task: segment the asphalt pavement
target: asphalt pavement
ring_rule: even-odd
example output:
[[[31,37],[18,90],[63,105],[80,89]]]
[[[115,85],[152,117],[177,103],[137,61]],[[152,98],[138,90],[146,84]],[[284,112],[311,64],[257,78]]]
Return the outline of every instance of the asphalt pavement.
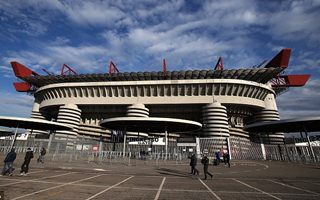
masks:
[[[204,181],[203,167],[199,161],[197,167],[200,172],[199,176],[191,175],[188,160],[182,161],[162,161],[134,160],[118,162],[95,162],[59,162],[49,161],[42,165],[33,160],[30,166],[30,170],[27,176],[20,176],[19,169],[21,160],[16,160],[15,165],[16,170],[12,176],[0,176],[0,190],[4,195],[5,200],[14,199],[33,200],[37,199],[54,200],[88,200],[93,199],[97,200],[114,199],[160,200],[181,199],[185,200],[218,199],[243,199],[248,200],[259,199],[281,199],[285,200],[304,199],[320,200],[320,165],[309,165],[275,161],[232,161],[229,169],[224,163],[217,166],[209,165],[209,170],[214,176]]]

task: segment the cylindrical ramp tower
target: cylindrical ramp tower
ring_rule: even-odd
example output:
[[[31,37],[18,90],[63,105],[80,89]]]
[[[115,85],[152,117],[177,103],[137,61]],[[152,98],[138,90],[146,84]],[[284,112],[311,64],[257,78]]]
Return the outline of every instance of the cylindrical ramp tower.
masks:
[[[254,122],[258,122],[273,121],[280,120],[279,114],[277,108],[274,96],[274,94],[270,94],[266,96],[265,103],[266,107],[257,113],[255,114],[255,118]],[[264,143],[269,144],[283,144],[284,142],[284,134],[281,132],[274,132],[270,133],[260,133],[261,135],[261,137]]]
[[[127,116],[130,117],[149,117],[149,109],[144,106],[146,105],[142,104],[134,104],[132,105],[127,107]]]
[[[227,141],[226,139],[230,136],[228,123],[227,112],[226,107],[221,105],[219,102],[213,102],[215,103],[208,104],[204,106],[202,110],[203,124],[202,134],[200,140],[200,147],[203,149],[208,149],[209,153],[213,153],[221,150],[221,148],[227,149]]]
[[[144,106],[146,105],[139,103],[137,104],[133,104],[127,107],[127,117],[141,117],[148,118],[149,116],[149,109]],[[130,137],[148,137],[148,134],[146,133],[128,132],[125,133]]]
[[[78,131],[79,126],[81,117],[81,111],[82,110],[78,109],[77,105],[71,104],[65,104],[67,105],[60,106],[57,119],[57,122],[62,123],[69,125],[73,127],[73,130],[69,131],[64,131],[60,130],[56,131],[55,135],[55,139],[60,140],[68,140],[66,148],[69,149],[73,149],[75,139],[77,139]]]

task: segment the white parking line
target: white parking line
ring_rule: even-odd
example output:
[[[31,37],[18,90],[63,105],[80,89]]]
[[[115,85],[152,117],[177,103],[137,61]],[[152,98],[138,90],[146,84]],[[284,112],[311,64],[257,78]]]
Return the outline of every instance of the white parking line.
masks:
[[[160,185],[154,200],[157,200],[159,197],[162,189],[165,181],[166,179],[166,177],[164,177]]]
[[[216,199],[221,200],[221,198],[215,193],[210,189],[212,188],[210,188],[199,178],[198,180],[208,189],[210,193],[214,195],[216,198]]]
[[[276,199],[281,200],[281,199],[271,194],[261,190],[245,183],[236,179],[233,179],[233,180],[238,182],[248,187],[256,190],[260,192]]]
[[[38,179],[23,180],[17,182],[11,183],[0,185],[1,186],[6,186],[13,185],[17,184],[31,181],[44,179],[47,178],[52,178],[66,175],[71,174],[76,172],[68,172],[70,173],[66,173],[52,176],[37,178]]]
[[[29,196],[43,192],[54,189],[68,185],[69,185],[83,181],[98,177],[103,175],[104,174],[100,174],[98,175],[82,179],[76,181],[70,182],[60,185],[51,187],[41,190],[31,193],[21,196],[17,197],[11,200],[13,200],[19,199]]]
[[[278,184],[291,188],[306,192],[317,195],[319,195],[319,193],[304,189],[289,185],[279,182],[272,180],[268,180],[268,181]]]
[[[130,176],[130,177],[112,186],[111,186],[104,190],[86,199],[87,200],[88,200],[92,199],[101,194],[119,185],[134,177],[135,176]]]
[[[40,172],[49,171],[47,170],[38,170],[40,171],[36,171],[28,172],[28,174],[40,173]]]

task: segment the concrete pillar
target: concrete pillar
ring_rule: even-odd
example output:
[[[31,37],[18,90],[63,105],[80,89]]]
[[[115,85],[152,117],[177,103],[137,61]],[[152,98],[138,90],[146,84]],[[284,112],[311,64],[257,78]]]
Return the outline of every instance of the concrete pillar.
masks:
[[[200,138],[198,137],[196,137],[196,152],[197,158],[201,158],[200,142]]]
[[[55,139],[58,140],[68,140],[67,143],[67,149],[74,149],[74,145],[75,139],[77,139],[79,124],[80,126],[81,114],[81,110],[74,104],[65,104],[67,105],[60,106],[57,119],[57,122],[66,124],[73,127],[73,130],[68,131],[62,130],[57,130],[55,134]]]
[[[277,107],[275,98],[275,94],[270,93],[270,94],[267,95],[264,101],[265,103],[265,108],[260,111],[261,112],[256,113],[254,118],[255,118],[254,122],[260,122],[271,121],[275,121],[280,119]],[[278,132],[274,133],[268,133],[263,136],[264,139],[269,139],[269,143],[272,144],[284,144],[284,134],[281,132]]]
[[[227,150],[227,144],[226,139],[230,136],[229,132],[229,128],[226,107],[221,105],[219,102],[213,102],[213,103],[205,105],[202,109],[203,123],[203,128],[200,137],[206,137],[211,138],[214,140],[216,140],[213,146],[214,151],[220,151],[221,147],[222,147]]]

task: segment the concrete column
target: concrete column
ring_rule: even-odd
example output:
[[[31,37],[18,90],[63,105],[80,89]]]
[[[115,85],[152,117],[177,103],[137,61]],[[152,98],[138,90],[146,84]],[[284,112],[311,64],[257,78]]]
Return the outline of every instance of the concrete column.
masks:
[[[262,137],[261,136],[260,134],[259,138],[260,136],[260,141],[262,154],[263,160],[266,160],[266,153],[265,148]]]
[[[203,127],[202,132],[200,136],[203,137],[207,137],[217,141],[213,144],[214,152],[220,151],[220,150],[222,146],[225,150],[227,148],[227,144],[226,139],[230,136],[229,132],[229,128],[226,107],[221,105],[220,103],[215,101],[215,102],[206,105],[202,107]]]
[[[200,141],[200,138],[198,137],[196,137],[196,154],[198,158],[201,158]]]
[[[167,132],[167,128],[165,128],[165,160],[167,160],[168,146],[168,141]]]
[[[57,119],[57,122],[66,124],[73,127],[73,130],[67,131],[58,130],[55,134],[55,139],[60,140],[66,140],[68,139],[67,145],[67,149],[74,149],[74,140],[77,139],[78,133],[78,129],[80,124],[81,116],[81,110],[74,104],[65,104],[67,105],[60,106]]]
[[[125,158],[126,146],[126,133],[124,133],[124,137],[123,146],[123,158]]]
[[[259,112],[255,114],[255,118],[254,122],[260,122],[271,121],[275,121],[280,119],[276,103],[275,96],[273,93],[271,93],[267,95],[264,101],[266,107]],[[265,139],[268,138],[271,145],[272,144],[284,144],[283,139],[284,141],[284,134],[281,132],[278,132],[274,133],[267,133],[264,137]]]
[[[103,139],[102,135],[100,135],[99,146],[99,154],[101,154],[103,146]]]

